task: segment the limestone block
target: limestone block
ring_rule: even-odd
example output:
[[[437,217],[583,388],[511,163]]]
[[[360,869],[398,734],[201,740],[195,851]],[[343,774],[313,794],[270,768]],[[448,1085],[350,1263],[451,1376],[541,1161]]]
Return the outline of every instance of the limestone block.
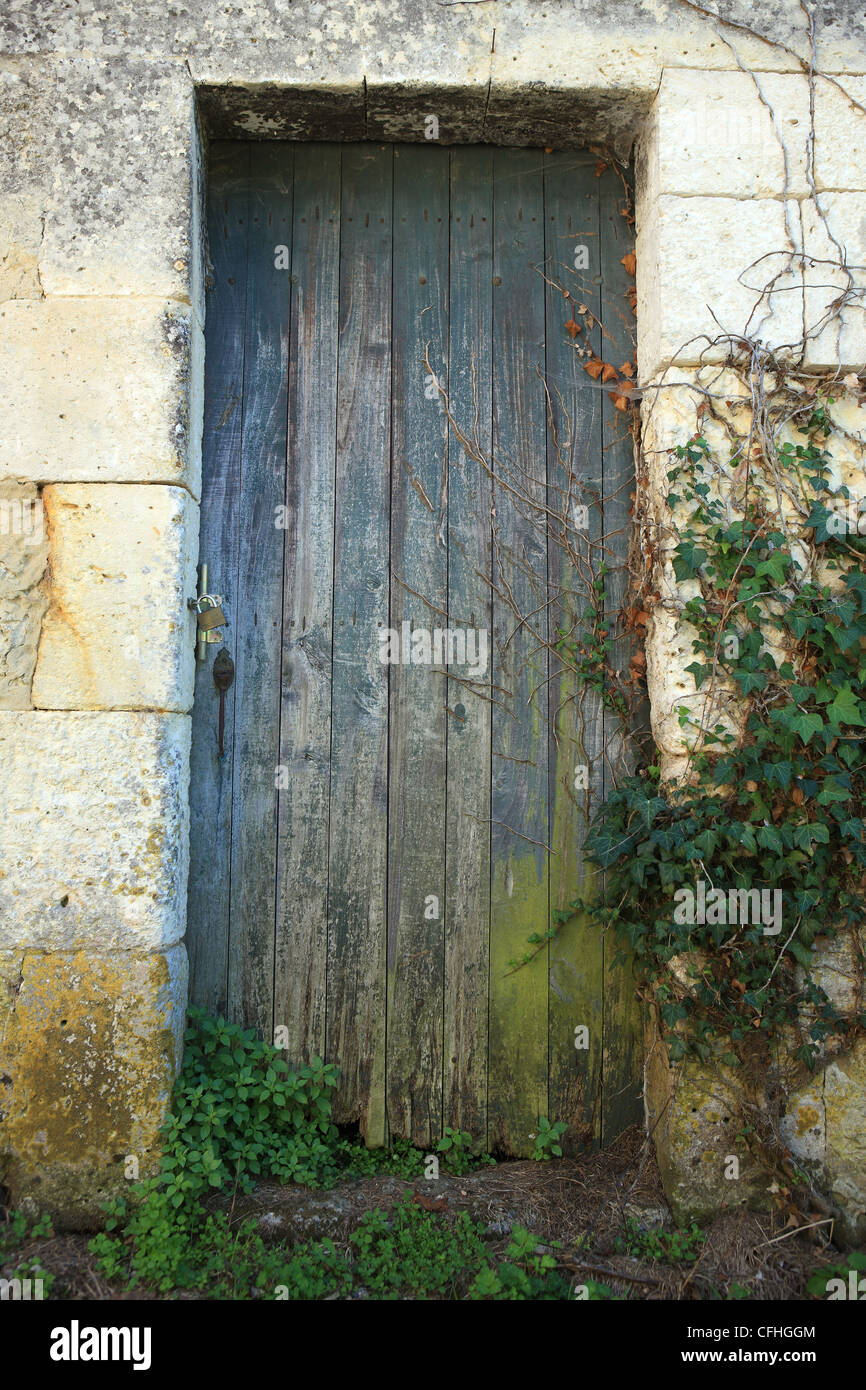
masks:
[[[41,258],[42,281],[47,295],[145,295],[189,301],[202,285],[199,271],[192,266],[200,248],[192,243],[193,164],[195,141],[192,81],[184,65],[124,59],[111,61],[61,57],[53,60],[46,75],[51,113],[53,178]],[[201,322],[202,305],[195,306]]]
[[[738,740],[742,736],[748,711],[733,680],[719,678],[710,693],[708,685],[697,690],[693,673],[685,668],[700,658],[693,650],[692,643],[696,635],[695,629],[680,617],[672,603],[655,605],[647,629],[646,647],[648,696],[651,710],[651,724],[655,745],[670,758],[679,759],[703,742],[706,733],[720,726]],[[687,711],[687,721],[680,724],[680,710]],[[680,594],[683,599],[689,596],[680,585]],[[675,583],[672,570],[669,575],[670,587]]]
[[[832,1059],[824,1069],[791,1097],[782,1125],[782,1132],[794,1157],[806,1165],[820,1190],[832,1201],[840,1213],[835,1231],[847,1242],[860,1244],[866,1236],[866,1039],[860,1037],[848,1053]]]
[[[184,489],[159,486],[112,484],[60,484],[43,489],[43,503],[51,537],[49,608],[43,624],[33,688],[33,706],[45,709],[151,709],[185,711],[191,707],[193,697],[195,621],[186,601],[195,594],[198,538],[198,506]]]
[[[20,231],[10,245],[38,258],[38,285],[47,295],[145,295],[191,303],[202,321],[201,241],[194,236],[196,139],[192,82],[184,63],[74,55],[51,56],[5,64],[0,80],[0,229],[10,218]]]
[[[831,457],[830,477],[833,485],[847,487],[849,494],[845,508],[851,523],[855,517],[859,524],[866,506],[866,400],[861,404],[859,391],[853,391],[834,385],[834,401],[827,408],[834,425],[834,432],[826,446]]]
[[[698,431],[707,439],[714,460],[723,461],[728,457],[732,439],[746,440],[751,425],[751,400],[748,383],[728,368],[710,364],[698,369],[674,364],[645,386],[641,412],[642,451],[654,500],[663,499],[671,489],[667,474],[677,461],[671,452]],[[866,491],[866,403],[861,403],[862,389],[854,377],[833,384],[833,401],[826,407],[835,427],[827,446],[831,461],[828,479],[833,487],[847,486],[854,497]],[[778,443],[803,443],[805,438],[792,422],[779,428]],[[785,380],[786,388],[801,395],[805,406],[810,404],[802,377]],[[675,523],[686,515],[677,507],[669,518],[663,510],[657,515]]]
[[[860,193],[826,193],[820,197],[821,213],[812,201],[802,204],[803,230],[803,248],[805,255],[805,316],[810,335],[823,324],[838,297],[849,285],[848,276],[839,268],[840,246],[844,251],[851,271],[852,299],[816,336],[809,336],[804,361],[807,367],[859,371],[866,363],[866,192]]]
[[[831,82],[818,80],[816,84],[815,105],[815,183],[818,190],[863,191],[866,187],[866,110],[857,107],[866,108],[866,77],[848,74],[837,79],[844,92]]]
[[[835,1008],[844,1015],[852,1016],[860,1007],[863,990],[863,951],[866,938],[856,939],[863,934],[844,929],[834,938],[817,938],[814,948],[814,958],[810,972],[815,983],[825,991]]]
[[[640,380],[651,381],[675,358],[681,366],[720,361],[728,355],[729,343],[709,344],[720,336],[747,333],[774,348],[800,340],[802,333],[802,277],[799,265],[789,264],[796,253],[799,206],[772,199],[739,200],[721,197],[678,197],[663,195],[638,220],[637,253],[638,320],[642,327],[638,345]]]
[[[718,680],[711,694],[709,685],[697,690],[693,674],[685,669],[698,658],[692,644],[697,632],[680,616],[684,603],[701,592],[697,581],[677,581],[671,558],[690,510],[683,502],[670,509],[665,501],[669,494],[682,494],[682,485],[669,482],[668,473],[678,462],[672,451],[700,431],[707,439],[714,457],[726,459],[731,448],[723,423],[699,412],[708,403],[737,430],[748,431],[748,389],[730,370],[708,365],[698,370],[673,367],[645,392],[642,408],[642,450],[647,466],[651,513],[659,560],[653,577],[659,597],[653,610],[646,638],[647,682],[654,739],[662,754],[664,778],[679,777],[687,770],[684,755],[697,741],[695,724],[709,730],[719,723],[736,737],[742,733],[745,711],[734,681]],[[680,709],[688,710],[690,723],[680,726]]]
[[[31,703],[31,687],[41,626],[48,601],[40,586],[48,559],[48,537],[41,498],[34,484],[5,481],[0,483],[0,709],[27,709]]]
[[[217,81],[297,80],[300,73],[321,80],[333,73],[398,74],[472,69],[497,60],[513,66],[521,81],[556,81],[568,74],[578,88],[596,81],[653,92],[665,66],[731,68],[736,64],[724,36],[733,37],[739,58],[748,68],[796,71],[809,52],[802,10],[796,0],[779,0],[761,17],[742,0],[728,12],[733,19],[757,24],[769,42],[740,29],[733,35],[710,17],[640,0],[617,0],[603,9],[591,5],[539,6],[536,0],[511,0],[507,6],[480,3],[431,7],[426,0],[347,0],[250,0],[235,6],[167,6],[156,0],[114,0],[111,6],[5,0],[0,15],[0,44],[6,53],[89,50],[104,55],[139,53],[187,57],[197,78],[208,69]],[[857,4],[818,6],[815,16],[820,62],[825,72],[863,71],[866,23]]]
[[[190,719],[178,714],[1,711],[0,716],[0,805],[0,910],[4,948],[34,947],[49,950],[87,949],[97,951],[162,949],[183,937],[188,866],[188,806]]]
[[[649,1019],[644,1093],[648,1130],[653,1136],[665,1195],[678,1225],[713,1218],[723,1209],[746,1205],[753,1209],[769,1209],[773,1203],[770,1176],[752,1155],[741,1136],[748,1100],[741,1074],[717,1060],[705,1064],[692,1059],[672,1065],[654,1018]],[[738,1160],[738,1171],[729,1161]],[[726,1178],[726,1172],[739,1174]]]
[[[812,959],[809,974],[814,983],[824,991],[836,1011],[845,1018],[852,1020],[861,1011],[863,1006],[864,974],[863,964],[866,947],[866,930],[843,927],[835,937],[823,936],[817,937],[811,947]],[[846,1035],[829,1032],[819,1043],[819,1057],[822,1065],[826,1065],[830,1058],[837,1057],[850,1045]],[[810,1003],[802,1002],[799,1011],[799,1025],[802,1035],[806,1034],[815,1022],[816,1010]],[[803,988],[806,984],[806,973],[799,965],[795,972],[796,987]],[[799,1044],[792,1041],[791,1051]]]
[[[672,452],[697,433],[706,438],[713,456],[722,459],[729,455],[729,429],[744,437],[748,434],[751,412],[751,399],[748,384],[732,371],[714,364],[700,368],[680,367],[677,363],[661,374],[657,380],[645,385],[641,411],[641,448],[647,463],[650,486],[659,498],[674,490],[668,480],[668,471],[678,463]]]
[[[500,53],[499,25],[503,26],[502,58],[520,57],[522,67],[538,78],[576,68],[581,79],[600,68],[610,81],[644,81],[662,65],[729,67],[735,65],[718,23],[692,12],[620,0],[606,8],[540,6],[532,0],[514,0],[507,6],[445,5],[432,12],[425,0],[334,0],[326,6],[319,0],[254,0],[232,7],[164,6],[153,0],[116,0],[110,8],[6,0],[1,13],[3,49],[8,52],[87,48],[109,54],[131,51],[186,54],[203,62],[221,58],[227,75],[254,74],[263,63],[280,63],[287,74],[303,65],[318,74],[367,59],[398,68],[438,61],[455,67],[476,35],[480,53],[489,59],[493,48],[491,9],[496,19],[495,56]],[[734,42],[744,64],[759,68],[797,68],[797,56],[808,58],[808,40],[797,0],[778,0],[757,26],[779,44],[738,32]],[[822,66],[828,71],[863,70],[864,22],[857,5],[820,6],[815,17]],[[729,11],[732,19],[757,22],[755,12],[742,2]]]
[[[640,194],[649,206],[661,194],[750,198],[809,198],[808,139],[810,133],[809,86],[804,74],[727,72],[667,67],[642,136],[638,162]],[[829,81],[818,79],[815,85],[814,183],[818,190],[863,191],[866,154],[866,111],[858,108],[866,105],[866,80],[851,75],[838,79],[844,91]]]
[[[201,331],[181,305],[149,300],[83,298],[37,301],[15,300],[0,306],[0,408],[5,424],[0,441],[0,476],[39,481],[159,481],[185,484],[197,497],[200,483],[201,391],[190,382],[202,358]]]
[[[168,1111],[172,1086],[180,1066],[187,987],[186,949],[179,944],[166,952],[103,953],[90,949],[72,952],[4,951],[0,958],[0,1098],[6,1116],[0,1135],[0,1179],[11,1190],[13,1206],[50,1211],[61,1228],[98,1225],[103,1201],[122,1194],[134,1173],[145,1178],[158,1163],[158,1131]]]
[[[0,302],[13,298],[40,298],[42,294],[38,268],[49,191],[50,173],[43,136],[34,130],[33,115],[42,112],[41,94],[35,76],[42,66],[30,61],[0,67],[0,223]]]
[[[785,154],[787,158],[787,195],[807,195],[806,157],[809,126],[809,95],[807,79],[802,75],[765,73],[713,72],[671,67],[665,71],[642,141],[639,176],[644,184],[642,196],[650,205],[659,195],[722,196],[741,198],[782,198],[786,191]]]

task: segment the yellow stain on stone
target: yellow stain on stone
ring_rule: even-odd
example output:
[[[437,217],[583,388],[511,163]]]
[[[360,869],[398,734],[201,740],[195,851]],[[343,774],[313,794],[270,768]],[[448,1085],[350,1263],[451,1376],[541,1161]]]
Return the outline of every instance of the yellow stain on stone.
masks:
[[[75,1225],[87,1210],[125,1187],[123,1158],[134,1152],[142,1175],[156,1167],[158,1132],[168,1108],[177,1062],[176,1004],[167,955],[158,952],[139,956],[121,953],[95,958],[87,952],[52,953],[24,951],[11,981],[8,970],[1,1067],[13,1078],[9,1111],[3,1126],[0,1177],[11,1188],[14,1202],[24,1198]]]
[[[802,1136],[821,1122],[821,1116],[819,1110],[814,1105],[802,1103],[797,1107],[796,1124],[796,1132],[798,1136]]]

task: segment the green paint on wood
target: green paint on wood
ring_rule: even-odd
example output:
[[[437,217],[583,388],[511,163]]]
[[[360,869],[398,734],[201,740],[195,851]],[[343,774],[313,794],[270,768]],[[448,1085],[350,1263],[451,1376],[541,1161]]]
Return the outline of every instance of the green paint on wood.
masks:
[[[489,1141],[494,1148],[524,1153],[539,1113],[547,1110],[548,1037],[547,984],[543,961],[507,977],[503,972],[508,958],[522,954],[527,935],[546,932],[549,924],[548,839],[548,792],[546,611],[547,537],[513,500],[513,489],[521,489],[536,503],[544,503],[546,489],[545,398],[536,368],[543,367],[545,346],[543,192],[542,166],[536,151],[494,153],[494,284],[492,341],[494,498],[495,502],[493,684],[510,692],[508,711],[494,705],[492,716],[492,835]],[[536,613],[527,623],[520,617]]]

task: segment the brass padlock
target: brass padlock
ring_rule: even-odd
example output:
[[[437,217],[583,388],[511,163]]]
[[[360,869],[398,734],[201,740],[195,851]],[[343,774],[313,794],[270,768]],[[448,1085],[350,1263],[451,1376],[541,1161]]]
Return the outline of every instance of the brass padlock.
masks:
[[[222,606],[221,596],[207,593],[208,565],[202,562],[199,573],[198,597],[188,599],[188,606],[196,614],[196,659],[203,662],[206,658],[208,645],[221,642],[223,638],[222,628],[229,623]]]
[[[214,595],[202,595],[198,601],[198,608],[197,625],[200,630],[207,631],[227,625],[227,620],[221,605],[221,597]]]

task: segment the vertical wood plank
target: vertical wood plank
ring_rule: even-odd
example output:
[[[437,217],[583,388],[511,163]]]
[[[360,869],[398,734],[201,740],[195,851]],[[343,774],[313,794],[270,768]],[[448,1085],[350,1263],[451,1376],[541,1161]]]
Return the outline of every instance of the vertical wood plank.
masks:
[[[598,444],[601,421],[601,393],[595,389],[577,349],[599,349],[599,330],[590,330],[579,310],[581,303],[598,313],[600,265],[598,184],[593,156],[564,151],[545,156],[545,234],[547,285],[547,372],[553,428],[547,435],[549,505],[560,520],[551,523],[549,570],[551,592],[562,596],[550,609],[551,633],[565,632],[567,644],[577,642],[586,631],[587,583],[592,543],[601,539],[601,509],[592,502],[600,496],[601,474]],[[568,1123],[563,1149],[573,1153],[599,1136],[603,1029],[604,968],[602,938],[597,924],[581,913],[560,926],[550,948],[550,1118]],[[550,791],[552,815],[551,908],[566,909],[579,893],[592,895],[592,872],[581,860],[588,819],[603,797],[603,705],[599,696],[552,654],[550,757]],[[575,1046],[585,1038],[574,1033],[579,1026],[588,1029],[588,1048]],[[580,505],[587,508],[585,531],[578,527]],[[574,338],[564,327],[575,320],[582,329]]]
[[[340,146],[304,145],[295,149],[290,322],[286,539],[282,649],[278,853],[278,910],[276,944],[274,1022],[286,1028],[288,1058],[297,1065],[325,1052],[328,895],[334,492],[338,332],[339,328]]]
[[[242,420],[249,146],[232,142],[212,145],[208,183],[207,222],[212,281],[207,298],[203,465],[199,556],[209,567],[210,584],[223,596],[231,625],[225,631],[226,647],[236,661],[236,594],[239,534],[238,509]],[[218,697],[211,674],[216,645],[207,648],[207,660],[196,664],[195,695],[192,715],[190,849],[186,945],[190,957],[190,1001],[214,1015],[227,1010],[227,972],[230,913],[231,834],[234,707],[238,684],[232,685],[226,697],[224,758],[218,754]]]
[[[504,485],[494,483],[499,553],[495,560],[493,685],[507,689],[509,710],[492,707],[492,852],[489,1134],[493,1147],[516,1155],[530,1150],[539,1115],[548,1112],[548,1000],[546,951],[522,969],[509,973],[508,960],[522,956],[528,935],[548,931],[548,856],[547,655],[537,630],[546,631],[546,537],[528,520]],[[543,504],[545,499],[545,401],[538,370],[544,366],[543,167],[540,151],[494,151],[493,420],[494,455],[498,476]],[[508,590],[519,613],[502,595]]]
[[[489,459],[491,442],[493,246],[493,153],[490,147],[455,148],[451,151],[451,202],[448,379],[450,413],[470,444],[468,454],[452,432],[449,442],[448,539],[448,622],[488,631],[488,670],[471,689],[449,681],[447,747],[447,891],[445,947],[445,1121],[487,1144],[488,1020],[490,921],[490,799],[492,594],[483,576],[490,573],[490,484],[481,459]]]
[[[636,998],[633,963],[610,968],[618,947],[609,931],[604,938],[605,972],[603,1093],[602,1100],[602,1142],[609,1142],[628,1125],[642,1121],[642,1010]],[[602,433],[600,446],[605,490],[604,528],[606,544],[612,556],[606,589],[607,608],[612,621],[612,662],[616,668],[628,670],[632,642],[617,621],[628,593],[627,555],[632,520],[630,494],[633,490],[634,469],[630,414],[617,411],[605,393],[602,402]],[[621,178],[611,167],[599,179],[602,263],[601,317],[605,332],[603,355],[617,367],[626,360],[634,360],[634,321],[626,291],[633,282],[621,261],[634,247],[633,229],[621,212],[626,199]],[[619,720],[613,711],[605,711],[605,797],[632,767],[628,749],[621,736]]]
[[[429,377],[424,364],[426,344],[437,372],[444,375],[443,351],[447,344],[449,151],[435,147],[396,147],[394,157],[393,320],[392,324],[391,629],[420,633],[417,655],[425,656],[423,633],[431,646],[427,662],[398,663],[390,668],[387,1098],[389,1131],[426,1147],[440,1138],[442,1122],[443,936],[446,905],[445,860],[446,685],[441,662],[432,661],[432,633],[447,626],[447,529],[439,530],[439,501],[447,455],[446,419],[440,397],[427,394]]]
[[[388,624],[387,558],[389,550],[392,178],[393,153],[390,146],[347,146],[342,154],[340,326],[338,385],[331,771],[330,901],[328,958],[327,1053],[342,1069],[334,1110],[338,1123],[358,1121],[368,1144],[382,1144],[385,1136],[385,948],[387,859],[387,777],[388,691],[387,668],[379,662],[379,628]]]
[[[241,485],[238,519],[240,534],[236,619],[236,683],[240,694],[235,704],[229,1008],[232,1017],[272,1038],[273,1012],[277,805],[276,772],[279,760],[279,694],[284,532],[276,527],[276,509],[285,499],[287,362],[289,289],[287,272],[276,267],[275,246],[291,242],[292,147],[275,143],[251,146]]]

